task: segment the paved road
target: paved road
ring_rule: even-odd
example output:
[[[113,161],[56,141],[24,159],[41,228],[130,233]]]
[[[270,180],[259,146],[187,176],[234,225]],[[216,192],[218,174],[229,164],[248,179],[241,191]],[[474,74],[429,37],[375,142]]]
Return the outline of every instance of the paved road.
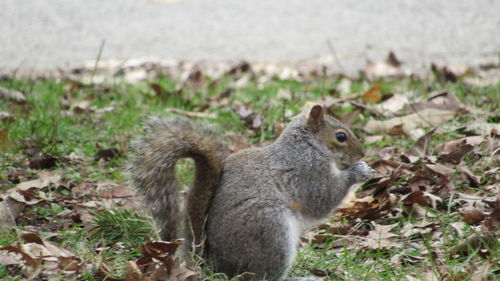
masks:
[[[335,54],[344,69],[354,69],[362,67],[367,59],[380,60],[392,49],[407,65],[430,62],[469,63],[498,58],[500,51],[500,0],[281,0],[52,0],[0,0],[0,68],[41,69],[80,63],[97,57],[101,43],[105,41],[102,58],[126,58],[149,57],[202,60],[229,60],[246,59],[254,61],[284,61],[308,59]]]

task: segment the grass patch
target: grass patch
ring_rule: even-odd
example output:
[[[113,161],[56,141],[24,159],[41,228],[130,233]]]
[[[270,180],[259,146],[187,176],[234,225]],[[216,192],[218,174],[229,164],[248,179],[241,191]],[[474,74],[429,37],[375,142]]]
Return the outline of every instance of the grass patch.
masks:
[[[349,79],[335,76],[300,82],[292,80],[272,79],[264,83],[255,78],[243,86],[235,87],[235,78],[229,76],[218,80],[208,80],[200,84],[181,87],[178,80],[162,76],[146,83],[132,84],[118,82],[105,85],[86,85],[74,82],[49,80],[0,80],[0,86],[22,91],[28,101],[24,104],[8,101],[0,103],[0,112],[7,112],[13,117],[0,120],[0,128],[6,132],[0,158],[0,193],[6,193],[20,183],[39,178],[40,171],[29,168],[29,164],[36,156],[51,155],[57,158],[56,165],[44,171],[60,175],[61,179],[56,186],[42,189],[35,197],[39,202],[24,208],[14,231],[0,234],[0,247],[22,243],[21,232],[39,232],[43,239],[72,251],[86,267],[82,267],[79,277],[83,280],[105,280],[98,274],[100,265],[104,265],[114,278],[123,278],[129,270],[127,263],[141,256],[141,246],[157,234],[150,219],[127,205],[127,197],[120,188],[127,185],[126,167],[130,141],[142,132],[142,123],[149,116],[172,116],[168,108],[176,108],[185,111],[217,114],[216,118],[204,120],[214,126],[228,142],[234,143],[238,141],[255,145],[264,145],[276,138],[282,125],[298,112],[305,101],[336,100],[329,109],[335,116],[344,117],[357,110],[352,126],[362,138],[368,135],[361,129],[374,114],[368,110],[362,110],[350,103],[337,101],[347,97],[360,102],[360,96],[375,83],[379,83],[383,95],[408,93],[409,101],[423,101],[435,91],[453,91],[461,102],[472,108],[480,109],[482,113],[460,115],[442,125],[453,129],[436,134],[431,141],[434,146],[466,136],[470,131],[459,129],[479,121],[494,124],[499,122],[498,117],[491,113],[499,110],[500,93],[499,85],[476,87],[461,82],[445,83],[408,78],[395,80],[385,79],[370,81],[363,79]],[[425,218],[432,226],[422,228],[422,232],[407,237],[397,232],[406,226],[421,223],[421,219],[405,213],[407,206],[399,205],[400,213],[372,220],[361,217],[360,234],[332,235],[322,242],[309,243],[300,249],[296,264],[292,270],[292,276],[323,275],[328,280],[404,280],[412,277],[424,280],[433,274],[444,280],[469,280],[484,263],[491,263],[484,278],[494,278],[499,269],[498,264],[490,262],[498,255],[498,242],[487,242],[477,228],[480,223],[464,223],[458,210],[466,204],[455,197],[445,197],[435,210],[431,208]],[[359,246],[369,232],[372,222],[397,224],[395,232],[403,246],[398,250],[390,249],[367,250]],[[476,151],[465,156],[461,161],[476,175],[484,175],[476,187],[460,182],[457,190],[472,194],[485,186],[497,184],[496,177],[486,173],[495,167],[495,160]],[[400,152],[408,152],[417,142],[405,136],[381,134],[381,140],[366,145],[370,161],[380,160],[380,150],[395,147]],[[193,179],[193,161],[180,161],[176,171],[181,185],[188,185]],[[0,265],[0,279],[20,280],[21,271]],[[447,251],[475,236],[482,243],[480,248],[472,243],[460,254]],[[391,185],[403,188],[409,186],[412,173],[398,178]],[[200,275],[207,280],[220,280],[220,276],[203,267]],[[244,106],[251,112],[250,123],[238,113],[237,106]],[[99,158],[102,150],[116,149],[119,153],[108,158]],[[339,86],[349,80],[348,93],[339,93]],[[259,115],[261,122],[255,126],[251,126]],[[430,156],[436,157],[437,153],[431,147]],[[486,189],[481,189],[482,195],[488,196]],[[372,188],[374,184],[365,186],[366,191]],[[380,120],[389,117],[377,116]],[[399,157],[397,152],[391,159]]]

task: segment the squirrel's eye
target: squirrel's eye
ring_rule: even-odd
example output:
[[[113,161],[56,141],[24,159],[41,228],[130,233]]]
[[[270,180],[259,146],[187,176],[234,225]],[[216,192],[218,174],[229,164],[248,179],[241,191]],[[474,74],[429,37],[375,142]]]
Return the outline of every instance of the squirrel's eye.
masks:
[[[343,132],[337,132],[335,136],[336,136],[337,141],[338,141],[342,143],[346,141],[347,141],[347,135]]]

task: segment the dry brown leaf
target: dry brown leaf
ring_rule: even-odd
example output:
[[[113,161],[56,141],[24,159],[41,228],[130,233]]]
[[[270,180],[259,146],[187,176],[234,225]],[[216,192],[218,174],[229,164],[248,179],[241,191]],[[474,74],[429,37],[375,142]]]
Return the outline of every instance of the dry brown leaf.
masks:
[[[481,211],[475,208],[469,208],[471,209],[461,210],[460,213],[461,217],[463,221],[467,223],[472,225],[476,225],[483,221],[485,219],[486,215]]]
[[[129,270],[128,273],[124,279],[124,281],[139,281],[143,280],[144,277],[140,269],[136,263],[132,261],[128,261],[127,265]]]
[[[403,129],[406,134],[411,134],[412,130],[423,127],[437,126],[445,122],[454,118],[457,113],[454,111],[441,110],[430,108],[418,112],[401,117],[397,117],[381,121],[372,119],[368,121],[364,128],[368,133],[386,132],[390,129],[401,124]]]
[[[435,146],[435,151],[442,153],[451,153],[456,150],[465,145],[470,146],[476,146],[480,144],[484,141],[484,137],[482,136],[470,136],[472,137],[467,137],[451,141],[441,144]]]
[[[371,249],[386,249],[397,248],[401,246],[401,243],[395,240],[396,234],[390,232],[390,230],[394,228],[397,224],[387,225],[382,225],[372,222],[374,229],[370,231],[363,244],[367,247]]]
[[[462,104],[453,92],[443,91],[445,92],[439,92],[430,96],[427,102],[421,102],[409,103],[404,106],[405,111],[410,112],[417,112],[427,108],[432,108],[442,110],[454,111],[459,112],[466,112],[475,111]]]
[[[390,52],[387,58],[386,59],[386,63],[394,67],[399,68],[401,66],[402,62],[398,59],[393,51],[390,51]]]
[[[480,176],[477,176],[472,173],[467,166],[460,166],[459,169],[463,176],[464,175],[468,182],[470,186],[474,187],[478,187],[480,186],[481,178]]]
[[[19,202],[12,198],[9,197],[0,202],[0,232],[5,231],[10,231],[12,227],[16,226],[16,219],[24,208],[26,204]]]
[[[436,275],[435,271],[429,268],[421,275],[423,275],[423,279],[421,280],[430,281],[440,281],[441,279],[440,277]]]
[[[427,191],[431,190],[431,184],[432,186],[431,178],[420,170],[416,172],[414,176],[409,179],[407,185],[412,191]]]
[[[475,270],[470,280],[473,281],[478,281],[489,280],[487,276],[488,276],[488,272],[491,266],[490,262],[486,261],[484,263]]]
[[[371,61],[367,61],[367,65],[365,69],[365,72],[368,77],[368,78],[373,79],[381,77],[398,77],[403,75],[403,73],[400,68],[400,67],[395,64],[393,60],[391,60],[390,56],[391,56],[389,53],[389,57],[386,61],[388,62],[381,62],[375,63]]]
[[[364,142],[362,143],[370,144],[379,142],[383,140],[384,138],[384,136],[380,135],[373,135],[371,136],[367,136],[364,138]]]
[[[430,203],[435,210],[438,202],[442,202],[442,198],[439,197],[428,192],[423,191],[419,190],[416,190],[402,197],[401,196],[401,201],[406,205],[414,205],[416,204],[420,206],[429,206]]]
[[[358,218],[373,220],[382,217],[387,214],[390,208],[389,200],[383,199],[375,199],[371,196],[367,196],[359,199],[356,198],[350,201],[344,203],[338,208],[336,210],[337,215],[342,218],[347,218],[352,221],[356,220]]]
[[[8,128],[4,128],[0,129],[0,151],[9,147],[12,146],[12,142],[9,141],[8,134],[9,131]]]
[[[439,225],[438,223],[430,222],[425,219],[419,222],[414,224],[409,222],[405,224],[404,225],[401,229],[400,232],[404,237],[409,237],[416,234],[420,234],[421,235],[430,233],[440,226]]]
[[[19,248],[20,247],[9,246],[5,246],[7,247],[0,247],[0,251],[1,255],[0,256],[10,256],[17,260],[19,265],[23,266],[24,264],[32,269],[38,267],[39,263],[39,262]]]
[[[443,163],[450,163],[456,165],[460,164],[460,163],[462,159],[465,155],[473,150],[473,146],[469,145],[463,145],[461,146],[460,146],[455,150],[449,153],[445,154],[441,154],[438,159]]]
[[[455,171],[455,170],[452,169],[445,166],[441,164],[425,164],[425,167],[429,169],[431,171],[442,176],[449,177],[453,175]]]
[[[0,225],[4,227],[7,226],[15,226],[15,220],[20,214],[26,205],[34,205],[44,200],[42,199],[36,198],[35,194],[38,192],[37,190],[44,188],[52,184],[58,184],[61,178],[60,176],[49,172],[38,172],[39,177],[38,179],[20,183],[14,188],[9,190],[0,196],[4,199],[0,204]]]
[[[417,190],[401,197],[401,201],[406,205],[419,204],[417,205],[423,206],[427,206],[432,202],[429,198],[425,196],[423,191]]]
[[[392,160],[394,156],[400,153],[400,151],[399,147],[391,146],[387,146],[380,149],[379,150],[377,154],[383,160],[391,161],[390,160],[391,158]],[[382,171],[380,172],[383,174],[384,174]],[[383,163],[379,163],[377,164],[381,164]]]
[[[184,88],[189,87],[197,87],[207,82],[207,78],[202,71],[202,70],[198,65],[194,65],[189,69],[183,72],[180,78],[180,82],[176,85],[176,90],[177,92],[181,92]]]
[[[373,108],[378,112],[385,116],[391,116],[403,109],[405,105],[409,103],[409,101],[407,97],[403,95],[399,95],[395,94],[390,98],[388,99],[379,104],[373,105]]]
[[[45,172],[41,171],[37,173],[39,177],[38,179],[20,183],[13,189],[16,190],[27,190],[31,188],[34,188],[39,189],[44,188],[50,185],[51,184],[57,184],[60,182],[61,176],[57,174],[50,172]]]
[[[475,134],[486,136],[490,135],[493,136],[500,136],[500,123],[488,123],[485,121],[478,121],[480,122],[471,123],[467,124],[465,130],[471,132]]]
[[[8,112],[0,111],[0,121],[13,121],[14,119],[14,117]]]
[[[404,136],[405,134],[404,130],[403,129],[403,124],[400,124],[393,127],[388,130],[387,129],[387,133],[390,135],[399,136]]]
[[[111,193],[113,198],[124,198],[131,197],[135,196],[136,193],[126,185],[125,184],[121,184],[112,188]]]
[[[250,128],[255,130],[260,128],[262,124],[263,118],[260,114],[258,114],[253,110],[251,109],[250,105],[246,104],[236,103],[233,105],[233,109],[240,117],[246,124]]]
[[[436,130],[436,128],[434,128],[428,132],[423,136],[418,139],[415,144],[412,148],[412,152],[421,157],[427,155],[429,152],[429,150],[433,135]]]
[[[59,160],[58,158],[53,156],[49,154],[46,154],[42,155],[36,156],[31,159],[29,163],[29,167],[32,169],[50,169],[56,166],[56,165]]]
[[[97,152],[94,159],[95,159],[95,161],[103,160],[106,161],[119,157],[121,154],[120,150],[116,148],[112,148],[104,149],[100,148]]]
[[[382,92],[381,94],[380,87],[381,87],[379,83],[375,83],[370,89],[363,94],[362,98],[364,102],[367,102],[376,103],[380,101],[382,97]]]
[[[96,195],[97,193],[94,184],[91,183],[87,181],[83,180],[84,181],[79,182],[76,186],[72,188],[72,192],[75,194],[80,195]]]
[[[73,279],[80,270],[81,261],[71,252],[63,248],[54,245],[41,239],[36,233],[26,233],[21,236],[27,243],[21,244],[19,248],[15,247],[6,247],[0,248],[0,252],[5,251],[18,254],[23,263],[27,265],[30,269],[29,271],[25,270],[24,274],[30,278],[41,277],[44,279],[53,275],[61,276],[61,274],[67,278]],[[21,263],[20,268],[26,269]]]
[[[230,134],[229,137],[231,140],[231,145],[230,149],[232,153],[237,152],[243,149],[249,148],[251,146],[248,141],[247,137],[241,134]]]
[[[26,103],[26,99],[23,93],[19,91],[16,90],[3,87],[0,86],[0,100],[4,98],[6,98],[11,99],[20,104],[22,104]]]

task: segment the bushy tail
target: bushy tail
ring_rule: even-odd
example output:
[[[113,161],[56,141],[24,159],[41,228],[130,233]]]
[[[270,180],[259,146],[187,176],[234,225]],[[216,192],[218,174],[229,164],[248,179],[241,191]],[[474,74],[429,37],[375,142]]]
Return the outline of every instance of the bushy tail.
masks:
[[[196,244],[202,241],[204,233],[204,225],[210,201],[220,179],[222,161],[227,155],[227,149],[211,131],[199,128],[192,122],[186,119],[179,119],[165,120],[151,117],[147,125],[147,135],[132,143],[133,157],[130,170],[134,184],[145,197],[145,206],[150,209],[155,220],[160,228],[160,235],[163,240],[171,240],[179,238],[187,238],[188,248],[194,239]],[[192,158],[195,163],[195,177],[193,185],[189,190],[185,207],[181,206],[180,189],[176,180],[175,163],[182,158]],[[180,234],[181,219],[185,219],[184,235]],[[186,219],[180,217],[187,213]]]

